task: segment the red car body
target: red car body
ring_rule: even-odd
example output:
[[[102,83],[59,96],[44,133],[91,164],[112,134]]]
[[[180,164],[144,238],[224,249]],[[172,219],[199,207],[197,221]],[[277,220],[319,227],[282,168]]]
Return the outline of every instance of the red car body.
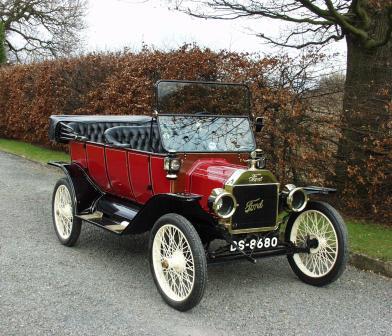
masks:
[[[163,165],[166,154],[146,153],[130,149],[119,149],[103,144],[93,144],[77,141],[70,141],[70,148],[71,161],[86,170],[93,181],[105,192],[144,205],[153,195],[169,193],[189,193],[201,195],[201,205],[206,211],[210,211],[207,204],[208,198],[213,188],[222,188],[230,176],[238,169],[246,169],[246,160],[248,155],[241,153],[219,153],[219,159],[216,153],[202,153],[180,154],[179,157],[182,162],[182,167],[176,180],[167,180]]]

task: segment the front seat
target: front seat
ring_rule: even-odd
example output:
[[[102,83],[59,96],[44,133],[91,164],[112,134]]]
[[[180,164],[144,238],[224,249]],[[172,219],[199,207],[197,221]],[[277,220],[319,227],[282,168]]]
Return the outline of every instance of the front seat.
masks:
[[[104,133],[104,137],[107,143],[113,145],[117,147],[128,148],[144,151],[149,151],[150,125],[146,126],[118,126],[107,129]]]

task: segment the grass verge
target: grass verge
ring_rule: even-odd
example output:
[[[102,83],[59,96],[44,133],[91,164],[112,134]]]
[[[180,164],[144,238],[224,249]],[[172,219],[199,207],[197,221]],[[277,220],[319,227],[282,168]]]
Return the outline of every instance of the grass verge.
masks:
[[[392,229],[376,224],[353,219],[351,220],[346,220],[349,233],[350,249],[351,251],[360,253],[386,261],[392,261]],[[69,161],[69,155],[63,152],[51,150],[19,141],[4,139],[0,139],[0,150],[18,155],[34,161],[45,163],[49,161]]]
[[[18,155],[31,160],[36,161],[43,163],[47,163],[49,161],[69,161],[69,155],[66,153],[60,151],[56,151],[48,149],[35,145],[19,141],[0,138],[0,150],[10,153]]]
[[[358,220],[346,220],[346,222],[349,234],[350,249],[352,252],[356,252],[368,255],[368,256],[377,258],[384,261],[392,261],[392,229],[387,227],[376,224]]]

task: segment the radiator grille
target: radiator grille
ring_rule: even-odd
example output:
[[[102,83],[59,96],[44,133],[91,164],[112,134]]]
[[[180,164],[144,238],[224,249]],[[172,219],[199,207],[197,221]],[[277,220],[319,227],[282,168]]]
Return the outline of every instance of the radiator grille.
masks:
[[[263,184],[261,185],[238,185],[233,187],[233,194],[237,201],[238,205],[237,209],[232,218],[232,229],[236,230],[267,227],[274,227],[276,224],[278,197],[278,184]]]

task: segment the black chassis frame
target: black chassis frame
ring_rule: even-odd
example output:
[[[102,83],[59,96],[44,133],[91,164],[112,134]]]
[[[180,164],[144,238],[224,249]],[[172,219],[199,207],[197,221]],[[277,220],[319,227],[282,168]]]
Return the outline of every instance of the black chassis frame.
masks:
[[[238,247],[236,252],[229,252],[228,248],[233,242],[233,237],[213,216],[202,209],[198,201],[202,197],[196,194],[174,193],[154,195],[144,206],[105,193],[91,180],[82,167],[75,163],[59,162],[50,162],[47,164],[62,169],[72,188],[75,216],[118,235],[134,234],[143,233],[149,231],[157,219],[168,213],[178,213],[187,218],[195,227],[205,245],[208,263],[217,263],[230,261],[238,259],[246,259],[253,263],[259,258],[281,255],[291,255],[297,253],[308,253],[310,248],[317,242],[309,239],[305,246],[296,246],[291,242],[279,241],[277,247],[266,250],[243,252]],[[121,232],[111,231],[99,222],[83,217],[97,211],[102,211],[107,218],[119,222],[123,220],[129,221],[129,225]],[[309,194],[328,194],[336,191],[335,189],[311,186],[303,189]],[[228,244],[220,251],[208,251],[210,242],[216,239],[224,239]],[[271,234],[270,231],[263,235]]]

